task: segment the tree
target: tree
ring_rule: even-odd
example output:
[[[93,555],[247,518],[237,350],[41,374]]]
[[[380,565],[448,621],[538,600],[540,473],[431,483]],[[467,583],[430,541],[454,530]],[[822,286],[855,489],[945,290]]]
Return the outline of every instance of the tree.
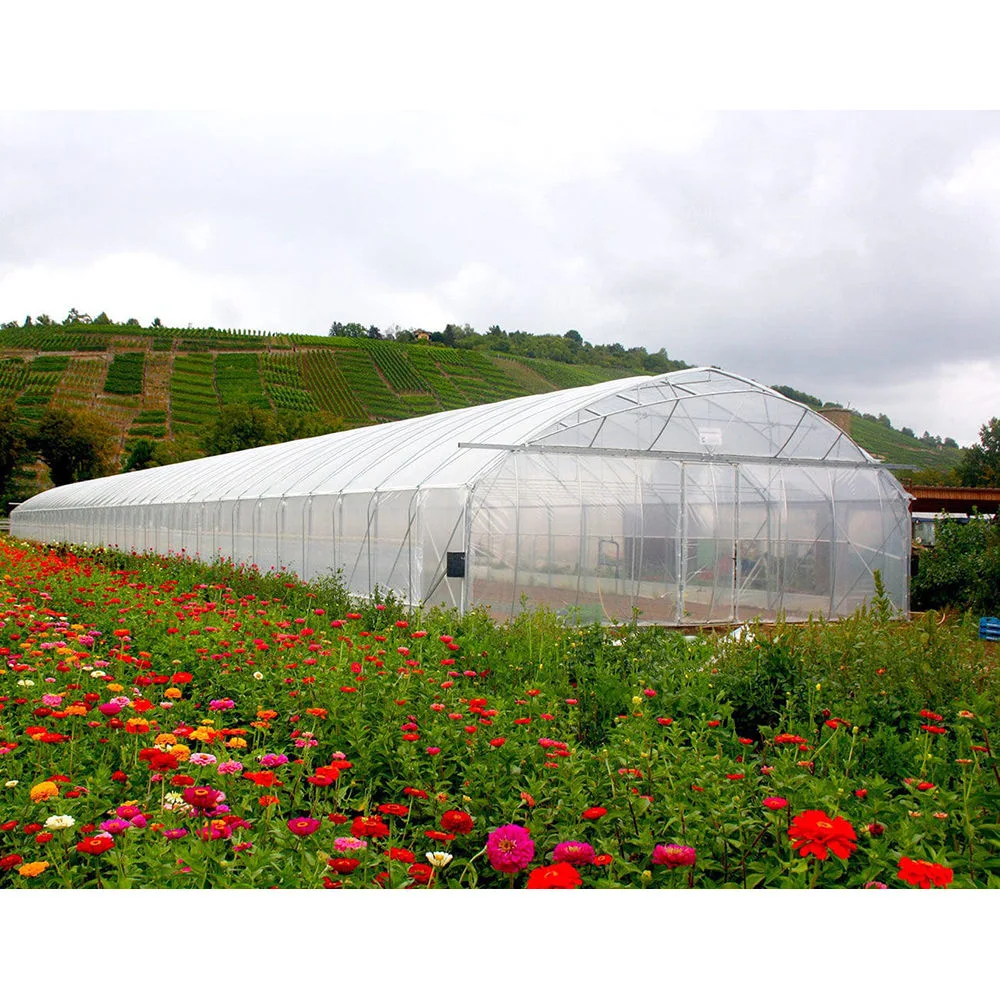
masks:
[[[963,458],[956,467],[963,486],[1000,488],[1000,418],[994,417],[980,427],[980,442],[967,449]]]
[[[159,317],[155,317],[152,322],[151,326],[154,328],[159,328],[163,326]]]
[[[368,327],[367,334],[368,338],[373,339],[382,339],[382,335],[380,329],[376,325],[372,325]]]
[[[0,495],[6,496],[22,463],[29,455],[24,431],[19,421],[17,411],[13,403],[9,401],[2,401],[0,405]]]
[[[80,313],[75,307],[70,309],[68,314],[64,322],[65,325],[84,324],[88,324],[92,322],[91,317],[85,313]]]
[[[48,314],[44,313],[37,316],[36,321],[37,325],[44,326],[49,326],[53,325],[53,322]]]
[[[200,443],[208,455],[224,454],[276,443],[282,440],[281,430],[272,412],[242,404],[223,406],[218,419],[201,438]]]
[[[106,420],[93,412],[53,407],[45,412],[29,442],[48,465],[53,483],[57,486],[110,474],[113,468],[114,441],[117,435],[115,428]]]
[[[106,312],[102,311],[98,316],[94,318],[93,323],[96,325],[112,325],[113,321],[108,316]]]
[[[582,346],[583,342],[583,339],[580,333],[574,329],[570,329],[563,334],[564,338],[569,341],[571,341],[578,346]]]
[[[344,324],[338,321],[334,321],[331,325],[328,332],[328,336],[343,336]]]

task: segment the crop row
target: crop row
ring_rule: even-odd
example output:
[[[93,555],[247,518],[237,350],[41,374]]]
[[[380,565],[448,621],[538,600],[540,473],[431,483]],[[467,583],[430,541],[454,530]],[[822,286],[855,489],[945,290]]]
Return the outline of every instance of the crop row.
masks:
[[[231,352],[218,354],[215,359],[215,384],[222,405],[241,404],[264,408],[268,408],[269,404],[262,388],[257,355],[253,353],[240,354]]]
[[[128,352],[126,353],[116,353],[109,367],[104,385],[104,391],[110,393],[118,395],[139,395],[142,391],[145,354],[141,352]]]
[[[363,345],[389,384],[397,393],[416,392],[431,392],[430,387],[410,361],[404,348],[374,340],[364,340]]]
[[[355,425],[367,423],[369,418],[338,365],[338,361],[331,352],[310,351],[303,355],[303,379],[305,386],[321,409],[342,417],[350,424]]]

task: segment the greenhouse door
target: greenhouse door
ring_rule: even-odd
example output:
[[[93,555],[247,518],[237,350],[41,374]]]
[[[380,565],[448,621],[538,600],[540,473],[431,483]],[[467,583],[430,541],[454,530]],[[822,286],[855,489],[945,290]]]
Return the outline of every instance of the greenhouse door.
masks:
[[[731,465],[686,463],[683,467],[683,505],[684,526],[681,556],[681,604],[684,620],[694,622],[732,621],[735,617],[736,571],[737,468]]]

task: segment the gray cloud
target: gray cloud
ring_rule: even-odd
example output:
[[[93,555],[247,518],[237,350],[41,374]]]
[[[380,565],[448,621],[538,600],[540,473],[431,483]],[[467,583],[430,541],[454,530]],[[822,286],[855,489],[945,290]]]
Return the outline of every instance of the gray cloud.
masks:
[[[591,341],[643,345],[695,363],[718,364],[760,379],[889,412],[894,421],[969,441],[990,413],[986,386],[997,363],[995,319],[1000,309],[1000,183],[990,164],[1000,165],[1000,115],[977,113],[824,114],[812,112],[622,117],[419,115],[8,114],[0,116],[0,319],[64,312],[70,305],[111,316],[324,333],[333,319],[433,327],[449,321],[560,333],[573,326]]]

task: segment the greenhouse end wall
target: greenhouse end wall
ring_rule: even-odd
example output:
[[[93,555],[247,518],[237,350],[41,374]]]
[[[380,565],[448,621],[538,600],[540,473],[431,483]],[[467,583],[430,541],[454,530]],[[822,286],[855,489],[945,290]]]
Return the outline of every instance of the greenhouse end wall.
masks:
[[[187,556],[208,561],[220,557],[313,580],[339,572],[346,587],[357,595],[391,591],[413,605],[486,606],[500,619],[541,603],[584,619],[683,624],[845,616],[874,597],[876,571],[897,610],[907,612],[910,533],[907,495],[890,473],[820,415],[750,380],[714,369],[690,369],[651,378],[640,377],[460,410],[60,487],[29,499],[12,515],[11,532],[22,537]]]

